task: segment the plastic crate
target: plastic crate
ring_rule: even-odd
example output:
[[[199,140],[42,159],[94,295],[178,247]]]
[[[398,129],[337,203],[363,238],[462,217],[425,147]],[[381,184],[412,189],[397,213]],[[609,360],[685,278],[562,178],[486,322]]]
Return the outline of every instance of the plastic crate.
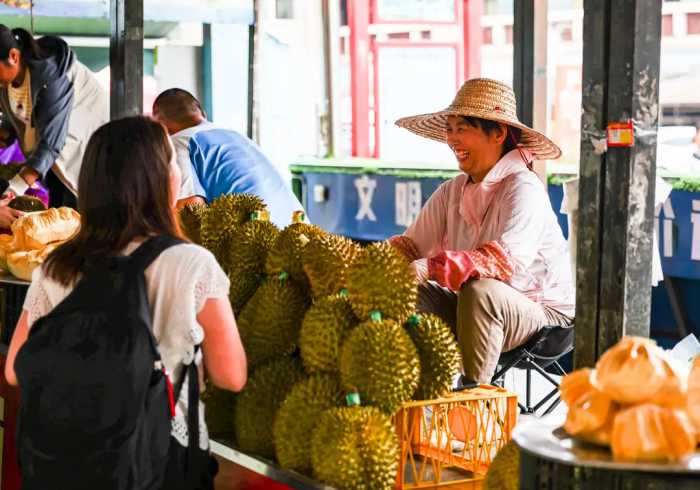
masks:
[[[490,464],[496,454],[511,438],[518,414],[517,395],[499,387],[483,385],[477,388],[449,395],[440,399],[404,403],[394,418],[401,447],[401,455],[396,487],[402,489],[431,488],[437,486],[460,485],[460,488],[480,488]]]

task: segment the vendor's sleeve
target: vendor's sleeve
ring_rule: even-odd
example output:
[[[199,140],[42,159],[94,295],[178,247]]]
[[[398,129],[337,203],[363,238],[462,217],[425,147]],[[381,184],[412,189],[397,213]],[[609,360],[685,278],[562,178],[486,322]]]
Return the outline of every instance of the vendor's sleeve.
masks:
[[[194,171],[191,161],[187,141],[177,137],[173,137],[172,140],[176,153],[176,161],[181,173],[181,185],[178,199],[184,199],[195,196],[200,196],[206,198],[205,194]]]
[[[447,186],[443,183],[428,200],[413,224],[401,235],[390,239],[390,243],[400,250],[411,260],[430,257],[439,253],[442,249],[443,238],[445,234],[447,211]]]
[[[64,77],[55,80],[42,89],[40,96],[40,110],[35,112],[35,123],[37,131],[37,141],[33,151],[26,160],[25,165],[33,169],[44,178],[55,162],[63,149],[68,132],[70,117],[72,112],[74,95],[72,83]]]
[[[522,183],[505,195],[504,200],[500,205],[501,212],[499,218],[500,226],[498,230],[499,244],[508,252],[515,270],[526,270],[534,262],[540,246],[540,242],[546,223],[547,212],[552,212],[548,197],[541,183],[539,181]]]
[[[513,275],[513,263],[507,250],[496,241],[491,241],[471,251],[443,251],[428,260],[429,277],[444,287],[458,292],[462,284],[471,278],[488,278],[506,281]]]

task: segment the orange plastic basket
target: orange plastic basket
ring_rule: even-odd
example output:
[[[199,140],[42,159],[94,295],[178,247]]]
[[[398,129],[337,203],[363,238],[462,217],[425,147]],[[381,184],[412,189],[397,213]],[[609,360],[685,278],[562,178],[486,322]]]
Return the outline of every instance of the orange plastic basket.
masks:
[[[495,455],[511,438],[518,414],[517,395],[502,388],[486,385],[477,388],[449,395],[441,399],[406,402],[393,417],[401,446],[401,455],[397,480],[397,489],[431,488],[438,486],[458,485],[462,488],[480,488],[491,461]]]

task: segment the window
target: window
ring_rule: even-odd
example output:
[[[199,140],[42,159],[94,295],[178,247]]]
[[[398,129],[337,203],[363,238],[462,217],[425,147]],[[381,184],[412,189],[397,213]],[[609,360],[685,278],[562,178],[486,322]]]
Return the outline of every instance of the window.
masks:
[[[687,13],[687,34],[691,35],[695,35],[700,34],[700,13]]]
[[[672,15],[662,15],[662,37],[673,37],[673,19]]]

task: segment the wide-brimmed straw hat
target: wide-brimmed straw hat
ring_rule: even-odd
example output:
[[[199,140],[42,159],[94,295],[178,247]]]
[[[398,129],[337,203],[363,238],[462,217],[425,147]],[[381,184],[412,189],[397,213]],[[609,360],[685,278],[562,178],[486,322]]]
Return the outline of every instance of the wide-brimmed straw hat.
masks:
[[[536,159],[557,159],[561,154],[559,147],[543,134],[527,126],[519,121],[517,117],[515,95],[512,88],[505,84],[495,80],[483,78],[467,80],[461,87],[450,106],[444,110],[438,112],[407,117],[397,120],[395,124],[421,136],[445,143],[446,139],[446,121],[448,116],[469,116],[499,122],[522,130],[520,145],[530,151]]]

